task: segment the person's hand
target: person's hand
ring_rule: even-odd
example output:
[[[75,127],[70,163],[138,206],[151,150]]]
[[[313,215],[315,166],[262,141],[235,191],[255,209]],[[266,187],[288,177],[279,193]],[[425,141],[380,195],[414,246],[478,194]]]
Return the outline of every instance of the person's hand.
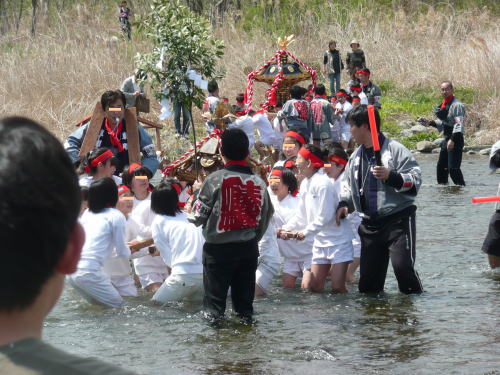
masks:
[[[452,150],[454,147],[454,141],[453,141],[450,139],[447,143],[447,150]]]
[[[336,222],[337,226],[340,226],[341,220],[342,219],[346,218],[348,214],[348,208],[346,207],[340,207],[342,208],[338,208],[336,212]]]
[[[387,178],[388,178],[391,170],[383,166],[374,166],[372,169],[372,173],[375,178],[379,180],[387,180]]]
[[[130,249],[131,253],[134,253],[140,250],[141,249],[135,249],[135,250],[131,248],[133,246],[139,243],[141,241],[135,240],[133,240],[129,242],[128,241],[127,245]]]
[[[305,236],[306,235],[302,232],[299,232],[295,233],[295,240],[296,238],[299,242],[300,241],[304,240]]]
[[[135,91],[133,95],[136,96],[140,96],[142,93],[139,91]]]

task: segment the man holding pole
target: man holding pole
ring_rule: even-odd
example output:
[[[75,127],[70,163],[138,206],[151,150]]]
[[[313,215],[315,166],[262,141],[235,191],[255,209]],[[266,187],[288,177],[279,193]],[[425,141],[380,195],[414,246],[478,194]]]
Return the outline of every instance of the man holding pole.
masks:
[[[416,233],[415,216],[416,208],[414,201],[421,184],[421,170],[410,151],[399,143],[386,137],[380,133],[380,118],[377,110],[372,106],[362,105],[350,111],[347,120],[351,127],[352,138],[360,145],[353,153],[346,168],[346,182],[336,214],[337,225],[351,211],[358,211],[363,218],[359,230],[362,245],[361,250],[359,292],[383,292],[388,264],[390,258],[400,290],[404,294],[421,293],[423,289],[418,274],[414,268],[415,256],[415,237]]]

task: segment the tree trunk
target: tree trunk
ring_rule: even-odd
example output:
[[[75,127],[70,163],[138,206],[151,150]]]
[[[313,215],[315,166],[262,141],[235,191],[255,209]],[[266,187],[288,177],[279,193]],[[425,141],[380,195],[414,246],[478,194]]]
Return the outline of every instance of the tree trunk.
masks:
[[[31,29],[31,34],[33,37],[35,36],[36,28],[37,14],[38,0],[32,0],[32,10]]]
[[[19,9],[18,14],[16,20],[16,35],[18,32],[19,28],[22,17],[23,12],[23,8],[24,2],[23,0],[19,0]]]

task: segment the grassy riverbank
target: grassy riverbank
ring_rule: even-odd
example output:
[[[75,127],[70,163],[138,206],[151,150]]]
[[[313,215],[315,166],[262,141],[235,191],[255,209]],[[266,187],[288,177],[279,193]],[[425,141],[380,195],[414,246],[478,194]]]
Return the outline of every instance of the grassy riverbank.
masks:
[[[344,58],[351,38],[358,38],[366,54],[368,67],[373,71],[373,81],[382,87],[384,130],[395,136],[400,132],[398,125],[402,120],[414,120],[419,116],[432,116],[432,110],[439,102],[439,84],[441,80],[452,80],[457,88],[456,96],[466,103],[468,112],[467,129],[467,142],[485,144],[500,139],[500,34],[498,2],[485,1],[442,3],[438,7],[419,2],[365,1],[349,2],[349,9],[332,2],[273,1],[276,11],[265,7],[266,2],[255,2],[241,11],[229,11],[221,25],[214,27],[214,34],[226,43],[225,55],[220,65],[226,76],[220,83],[221,94],[233,100],[237,93],[242,92],[246,84],[245,67],[256,68],[276,51],[276,36],[294,32],[298,40],[289,49],[301,60],[314,67],[320,67],[322,55],[330,39],[336,39]],[[22,21],[17,34],[13,31],[0,37],[0,116],[15,114],[30,116],[46,124],[62,139],[73,129],[73,124],[90,111],[96,101],[105,90],[118,87],[123,79],[133,72],[135,53],[149,50],[150,42],[135,33],[131,43],[121,40],[113,2],[82,1],[39,18],[36,37],[31,39],[28,12]],[[146,1],[134,1],[136,13],[147,11]],[[256,84],[256,99],[261,102],[266,85]],[[184,147],[171,139],[170,132],[164,132],[169,151],[171,144]],[[151,118],[155,118],[159,108],[155,105]],[[410,147],[417,139],[405,140]],[[173,127],[170,120],[165,126]]]

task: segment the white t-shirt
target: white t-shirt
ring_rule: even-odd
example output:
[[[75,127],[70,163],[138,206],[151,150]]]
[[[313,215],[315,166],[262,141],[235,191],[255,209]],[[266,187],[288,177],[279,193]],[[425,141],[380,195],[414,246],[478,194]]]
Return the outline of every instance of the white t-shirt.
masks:
[[[103,262],[109,256],[113,249],[116,249],[117,256],[128,259],[131,253],[125,241],[125,234],[126,220],[124,215],[119,211],[113,208],[108,208],[99,213],[94,213],[87,209],[79,220],[84,229],[86,237],[82,252],[81,258],[78,264],[78,269],[91,270],[97,271],[102,269]]]
[[[273,128],[269,120],[267,115],[263,113],[256,113],[252,118],[255,127],[258,131],[260,136],[260,140],[264,145],[273,146],[276,141],[276,136]]]
[[[80,187],[90,187],[91,184],[94,180],[94,176],[88,175],[83,175],[83,176],[79,178],[79,183]],[[113,175],[112,177],[117,186],[119,186],[122,184],[122,180],[120,177]]]
[[[245,132],[248,138],[249,142],[249,150],[251,150],[255,142],[254,131],[254,123],[251,116],[246,115],[238,118],[227,126],[229,127],[227,128],[231,129],[235,128],[240,129]]]
[[[175,217],[164,215],[157,215],[152,224],[152,235],[156,246],[160,252],[161,256],[166,264],[172,268],[172,275],[184,274],[203,273],[202,255],[204,240],[201,227],[197,227],[187,220],[188,216],[185,212],[177,213]]]

